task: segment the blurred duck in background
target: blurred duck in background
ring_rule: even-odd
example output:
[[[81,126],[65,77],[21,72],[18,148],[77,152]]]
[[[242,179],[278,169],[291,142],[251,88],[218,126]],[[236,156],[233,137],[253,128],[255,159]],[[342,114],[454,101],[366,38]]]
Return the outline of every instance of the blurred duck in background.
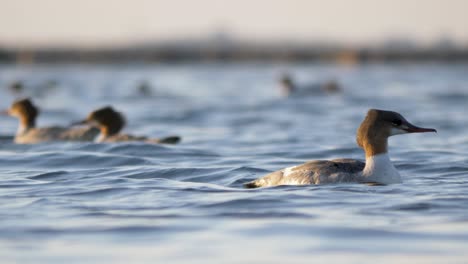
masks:
[[[85,120],[75,123],[77,125],[81,124],[85,124],[93,126],[99,128],[100,134],[98,138],[96,138],[95,142],[120,142],[137,141],[149,143],[164,144],[176,144],[180,142],[181,138],[178,136],[173,136],[157,139],[148,138],[143,136],[137,136],[126,134],[121,134],[120,132],[125,125],[125,119],[123,115],[119,112],[115,111],[112,107],[108,106],[91,112]]]
[[[2,112],[4,115],[8,115],[19,119],[19,126],[16,134],[14,138],[14,143],[25,144],[30,144],[54,141],[93,141],[99,133],[98,129],[91,127],[74,128],[68,127],[62,127],[58,126],[38,128],[36,126],[36,120],[39,114],[39,110],[28,97],[25,99],[17,100],[12,104],[10,108]]]
[[[142,81],[136,86],[137,95],[148,97],[149,96],[153,96],[153,92],[152,87],[147,81]]]
[[[299,86],[294,82],[292,78],[289,74],[286,73],[281,76],[279,83],[280,89],[282,97],[299,96],[315,95],[336,94],[342,92],[342,89],[339,84],[336,80],[330,80],[318,83],[314,83],[303,86]]]
[[[24,91],[24,86],[23,82],[19,81],[13,81],[8,87],[9,92],[16,96],[20,96]]]
[[[19,80],[14,81],[7,87],[10,93],[17,98],[22,97],[27,97],[42,98],[53,92],[58,88],[59,84],[56,80],[50,79],[42,82],[36,85],[26,85],[23,81]]]

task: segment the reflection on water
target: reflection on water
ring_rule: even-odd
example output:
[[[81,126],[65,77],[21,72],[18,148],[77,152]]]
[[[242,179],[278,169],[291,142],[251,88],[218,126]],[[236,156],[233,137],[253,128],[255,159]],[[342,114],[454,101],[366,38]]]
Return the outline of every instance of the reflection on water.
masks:
[[[25,81],[24,95],[35,96],[31,88],[54,79],[54,87],[46,96],[34,97],[42,110],[38,125],[66,124],[83,118],[90,110],[110,104],[126,114],[128,122],[127,132],[155,137],[178,133],[184,138],[180,145],[166,146],[137,143],[107,144],[81,143],[57,143],[33,145],[17,145],[10,143],[8,136],[16,132],[17,120],[1,116],[0,144],[0,242],[2,263],[59,263],[76,261],[80,263],[115,263],[167,261],[174,263],[238,263],[243,262],[270,263],[274,262],[305,263],[317,258],[326,262],[369,262],[371,256],[383,262],[464,262],[466,258],[468,193],[468,144],[465,102],[468,97],[468,65],[371,65],[354,68],[312,64],[290,65],[254,64],[185,64],[181,65],[154,65],[94,66],[72,65],[20,67],[2,66],[0,70],[0,107],[6,108],[17,95],[10,92],[7,86],[16,80]],[[398,136],[390,138],[390,155],[403,177],[404,184],[381,186],[350,184],[314,186],[288,186],[251,190],[242,189],[242,184],[274,170],[309,160],[345,157],[363,159],[363,153],[355,143],[355,131],[369,107],[398,111],[416,124],[437,128],[438,134]],[[275,82],[286,67],[299,82],[306,83],[334,77],[342,86],[343,94],[282,98]],[[151,93],[142,92],[142,86],[151,88]]]

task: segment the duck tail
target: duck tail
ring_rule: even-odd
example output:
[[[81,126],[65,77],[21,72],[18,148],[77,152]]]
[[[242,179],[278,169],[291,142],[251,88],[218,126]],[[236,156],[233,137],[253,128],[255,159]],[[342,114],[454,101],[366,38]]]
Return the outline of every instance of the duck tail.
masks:
[[[252,189],[262,187],[256,182],[258,181],[253,181],[251,182],[246,183],[245,182],[244,187],[248,189]]]
[[[176,144],[180,142],[181,141],[181,137],[177,136],[171,136],[163,138],[162,138],[158,140],[158,143],[163,144]]]

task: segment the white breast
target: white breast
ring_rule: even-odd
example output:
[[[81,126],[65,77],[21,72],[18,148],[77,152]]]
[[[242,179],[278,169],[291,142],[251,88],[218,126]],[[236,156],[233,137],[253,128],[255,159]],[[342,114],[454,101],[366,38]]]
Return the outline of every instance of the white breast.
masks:
[[[369,157],[366,158],[366,164],[364,169],[362,173],[362,177],[366,180],[372,182],[376,182],[384,184],[400,183],[402,182],[401,177],[399,173],[394,166],[391,161],[387,153],[383,153],[385,154],[380,154]]]

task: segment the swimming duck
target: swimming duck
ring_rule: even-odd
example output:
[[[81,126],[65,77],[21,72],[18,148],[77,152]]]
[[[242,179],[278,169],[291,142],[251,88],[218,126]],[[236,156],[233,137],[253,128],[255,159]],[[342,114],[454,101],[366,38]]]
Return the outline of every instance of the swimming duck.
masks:
[[[30,144],[53,141],[92,141],[99,133],[98,129],[91,127],[78,128],[62,127],[59,126],[36,128],[36,120],[39,114],[39,110],[28,97],[14,102],[9,109],[2,113],[15,117],[19,119],[19,126],[16,134],[14,138],[14,143],[25,144]]]
[[[123,115],[119,112],[115,111],[112,107],[108,106],[91,112],[85,120],[75,123],[78,124],[86,124],[97,127],[100,131],[100,135],[96,138],[95,142],[115,142],[138,141],[150,143],[167,144],[174,144],[178,143],[182,139],[178,136],[172,136],[159,139],[153,139],[142,136],[136,136],[127,134],[123,134],[119,133],[125,125],[125,119]]]
[[[281,91],[282,96],[286,97],[296,95],[312,95],[329,94],[333,94],[341,92],[342,90],[339,84],[336,80],[330,80],[322,82],[314,83],[308,85],[303,87],[298,87],[295,83],[292,78],[289,74],[285,74],[279,79],[279,84]]]
[[[58,83],[55,79],[50,79],[40,83],[33,85],[26,85],[25,81],[17,80],[12,82],[8,87],[8,89],[12,95],[13,95],[17,98],[31,97],[36,98],[42,98],[48,95],[58,88]]]
[[[9,91],[16,96],[17,96],[23,93],[24,89],[24,83],[18,80],[11,83],[8,87]]]
[[[364,149],[366,158],[365,163],[357,160],[350,159],[320,160],[310,161],[300,165],[287,168],[274,172],[246,184],[245,187],[252,188],[282,185],[302,185],[347,182],[353,182],[383,184],[402,183],[401,176],[392,163],[388,155],[388,138],[394,135],[412,133],[437,132],[432,128],[422,128],[415,126],[410,123],[400,114],[396,112],[374,109],[370,109],[357,131],[357,144]]]
[[[141,96],[147,96],[145,97],[151,96],[153,95],[152,88],[150,84],[146,81],[143,81],[139,83],[136,88],[137,94]]]

